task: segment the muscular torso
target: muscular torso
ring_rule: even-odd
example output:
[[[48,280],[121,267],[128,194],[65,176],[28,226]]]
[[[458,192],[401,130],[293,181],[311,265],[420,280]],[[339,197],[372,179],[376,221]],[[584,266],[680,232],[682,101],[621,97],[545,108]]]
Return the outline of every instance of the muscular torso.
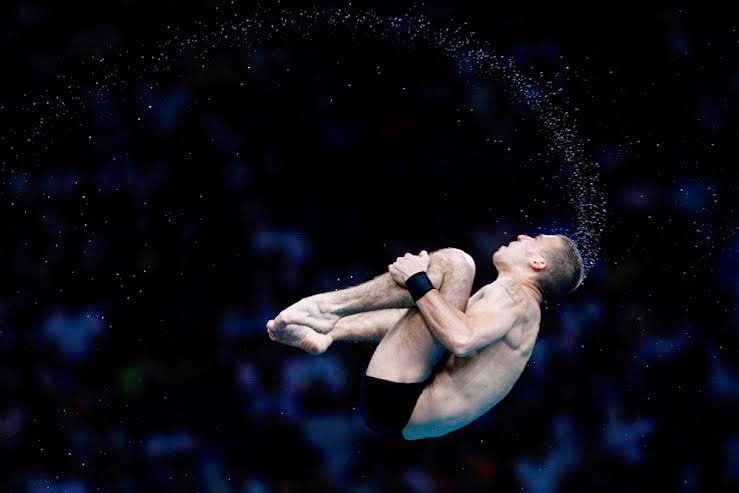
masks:
[[[476,309],[489,304],[516,311],[514,321],[504,337],[467,357],[450,356],[446,363],[436,374],[419,399],[410,422],[404,433],[408,439],[442,435],[467,424],[493,407],[509,392],[522,373],[532,352],[538,333],[540,318],[540,309],[538,303],[532,299],[515,283],[508,279],[499,279],[481,289],[470,298],[466,310],[466,314],[473,314]]]

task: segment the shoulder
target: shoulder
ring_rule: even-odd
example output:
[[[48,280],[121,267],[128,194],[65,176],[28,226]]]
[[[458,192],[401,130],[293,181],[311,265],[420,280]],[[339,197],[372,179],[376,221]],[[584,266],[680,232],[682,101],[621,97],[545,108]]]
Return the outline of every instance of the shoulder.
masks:
[[[500,281],[500,285],[513,304],[518,305],[524,303],[526,298],[525,294],[519,284],[510,279],[503,279]]]
[[[493,310],[513,321],[520,322],[524,322],[536,318],[536,313],[538,310],[538,304],[532,301],[524,289],[516,282],[511,279],[503,278],[505,279],[499,279],[486,287],[486,292],[484,298],[479,304],[485,305],[488,310]]]
[[[488,303],[507,310],[525,306],[527,299],[526,295],[520,285],[511,279],[499,279],[486,287],[485,300]]]

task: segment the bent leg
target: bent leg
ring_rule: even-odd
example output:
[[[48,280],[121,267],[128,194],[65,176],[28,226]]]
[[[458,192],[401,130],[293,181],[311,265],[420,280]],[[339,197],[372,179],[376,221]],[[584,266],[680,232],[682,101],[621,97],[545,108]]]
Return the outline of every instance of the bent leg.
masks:
[[[332,330],[328,333],[334,341],[369,342],[379,342],[398,322],[408,312],[409,308],[392,308],[365,312],[350,315],[340,318]]]
[[[435,366],[447,353],[446,348],[440,344],[428,329],[420,311],[414,307],[407,310],[396,324],[385,336],[376,349],[362,381],[360,396],[360,411],[368,426],[379,434],[400,438],[413,412],[419,397],[425,388]],[[428,271],[441,275],[442,279],[439,289],[441,296],[452,305],[461,310],[465,310],[471,292],[474,276],[474,264],[469,256],[458,250],[448,249],[431,258]]]
[[[381,339],[414,302],[406,289],[397,285],[388,272],[384,273],[367,282],[354,287],[307,297],[285,309],[273,320],[268,321],[266,327],[270,338],[275,341],[300,348],[312,354],[319,354],[326,350],[334,340],[377,340]],[[460,250],[451,248],[430,253],[428,275],[434,287],[440,288],[444,274],[444,269],[434,264],[449,264],[440,258],[445,257],[460,259],[467,266],[474,265],[470,257]],[[349,320],[342,324],[341,319],[353,317],[359,324],[356,328],[349,324]],[[332,334],[335,328],[340,329]]]
[[[317,355],[325,352],[332,343],[336,341],[369,342],[379,342],[403,316],[408,311],[407,307],[402,309],[385,309],[348,315],[339,319],[329,333],[325,334],[316,331],[311,327],[300,324],[287,324],[282,329],[272,330],[274,322],[268,323],[268,332],[271,339],[284,344],[300,348],[311,354]]]
[[[366,376],[401,383],[411,383],[426,380],[430,375],[434,367],[447,352],[446,348],[438,342],[428,329],[420,311],[415,306],[408,309],[392,329],[385,335],[373,354],[366,372]],[[445,249],[431,254],[428,271],[429,277],[433,276],[441,279],[438,289],[444,300],[460,310],[464,311],[470,296],[475,272],[474,264],[469,256],[460,250],[454,249]]]
[[[413,300],[409,292],[394,281],[390,274],[386,272],[365,283],[345,289],[317,294],[303,299],[283,310],[272,320],[268,321],[267,326],[268,331],[280,330],[284,326],[291,324],[297,324],[309,327],[315,331],[324,334],[329,333],[341,318],[361,313],[386,309],[408,308],[414,305]],[[432,271],[429,266],[428,276],[435,287],[439,287],[442,280],[442,271]],[[428,256],[432,258],[437,251]]]

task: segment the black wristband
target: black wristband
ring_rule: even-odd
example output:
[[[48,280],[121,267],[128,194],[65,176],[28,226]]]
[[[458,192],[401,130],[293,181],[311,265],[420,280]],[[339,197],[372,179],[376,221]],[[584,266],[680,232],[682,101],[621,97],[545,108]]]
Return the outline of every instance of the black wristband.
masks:
[[[426,294],[430,290],[435,288],[425,272],[421,271],[409,277],[405,283],[407,288],[415,302]]]

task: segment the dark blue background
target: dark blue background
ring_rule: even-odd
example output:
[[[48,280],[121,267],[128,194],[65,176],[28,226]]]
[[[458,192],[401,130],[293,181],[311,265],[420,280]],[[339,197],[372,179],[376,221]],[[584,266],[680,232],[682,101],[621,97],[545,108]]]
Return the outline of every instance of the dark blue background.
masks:
[[[563,91],[558,102],[576,118],[587,151],[599,165],[608,211],[600,258],[581,290],[563,301],[546,303],[537,349],[517,386],[499,406],[472,425],[442,438],[412,443],[388,443],[371,435],[355,412],[357,384],[373,348],[365,344],[337,344],[318,358],[270,342],[263,332],[266,320],[300,297],[369,280],[403,252],[454,246],[466,249],[477,260],[477,288],[495,278],[490,253],[518,232],[573,230],[573,212],[562,195],[569,177],[538,131],[536,116],[510,98],[505,81],[474,77],[437,51],[421,46],[409,53],[384,40],[317,33],[312,42],[277,39],[246,48],[213,47],[199,60],[203,43],[170,51],[165,63],[149,62],[176,27],[204,38],[231,16],[253,15],[253,6],[133,0],[90,4],[23,1],[4,4],[0,19],[3,61],[0,97],[2,187],[0,305],[0,491],[39,492],[492,491],[736,491],[739,485],[737,314],[739,271],[736,155],[739,33],[727,12],[680,8],[651,10],[604,6],[560,9],[545,3],[487,9],[471,2],[431,1],[410,10],[441,26],[463,26],[515,61],[522,72]],[[393,2],[352,2],[351,11],[372,8],[386,16],[409,11]],[[106,92],[84,60],[105,58]],[[316,2],[309,5],[347,7],[342,2]]]

